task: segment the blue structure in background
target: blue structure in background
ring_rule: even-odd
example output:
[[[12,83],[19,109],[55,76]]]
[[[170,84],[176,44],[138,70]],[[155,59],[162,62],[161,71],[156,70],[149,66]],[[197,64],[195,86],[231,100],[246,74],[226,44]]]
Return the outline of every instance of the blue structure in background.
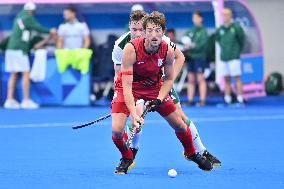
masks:
[[[54,56],[49,56],[47,62],[46,79],[42,82],[31,83],[31,87],[30,92],[31,96],[35,101],[41,105],[89,105],[90,83],[90,73],[82,75],[79,71],[69,68],[62,74],[58,73],[57,64]],[[7,88],[7,82],[10,74],[4,72],[4,61],[3,56],[0,56],[1,68],[1,73],[2,77],[1,84],[2,88],[1,93],[1,103],[3,103],[6,98]],[[18,81],[15,93],[16,98],[20,100],[22,99],[21,83]]]
[[[249,83],[253,81],[256,82],[262,82],[263,80],[264,71],[263,66],[263,56],[259,55],[260,56],[253,56],[251,57],[247,56],[243,56],[241,57],[242,67],[242,71],[241,80],[245,83]]]

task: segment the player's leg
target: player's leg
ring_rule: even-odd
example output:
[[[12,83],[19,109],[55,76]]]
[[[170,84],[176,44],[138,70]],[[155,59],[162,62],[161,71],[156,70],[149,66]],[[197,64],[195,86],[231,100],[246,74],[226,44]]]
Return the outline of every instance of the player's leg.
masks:
[[[22,75],[22,83],[23,95],[24,99],[22,100],[29,100],[30,98],[29,94],[30,84],[30,80],[29,76],[30,76],[29,72],[23,72]]]
[[[182,109],[180,104],[180,100],[178,95],[174,89],[172,87],[169,94],[176,107],[177,111],[184,123],[186,123],[186,125],[190,127],[190,129],[191,133],[195,148],[198,153],[203,154],[203,153],[206,149],[202,143],[200,137],[196,128],[194,124],[184,113]]]
[[[189,72],[187,77],[188,81],[187,91],[188,105],[191,105],[192,104],[195,92],[195,74],[193,72]]]
[[[39,107],[39,105],[30,99],[30,92],[29,94],[30,86],[30,73],[29,71],[25,71],[24,73],[23,71],[22,78],[22,86],[23,94],[24,98],[21,104],[21,107],[27,109],[35,109]]]
[[[180,100],[178,95],[174,89],[172,87],[169,94],[176,107],[177,110],[182,119],[187,126],[190,127],[190,130],[196,151],[197,152],[206,156],[213,165],[214,167],[218,167],[221,166],[221,163],[217,158],[207,151],[201,140],[200,136],[197,129],[195,125],[185,114],[182,109],[180,104]]]
[[[229,76],[225,76],[224,78],[225,82],[224,97],[225,103],[230,104],[232,103],[231,90],[231,77]]]
[[[241,76],[236,76],[234,77],[235,81],[237,94],[237,101],[240,103],[244,103],[243,94],[242,83],[240,77]]]
[[[127,115],[123,113],[112,113],[112,139],[114,143],[118,149],[121,153],[122,158],[132,158],[132,154],[130,150],[125,144],[126,144],[127,136],[125,136],[124,129],[125,124],[127,119]]]
[[[181,107],[179,97],[174,89],[172,88],[169,94],[175,105],[179,114],[184,122],[189,128],[190,126],[190,130],[192,137],[192,138],[196,152],[197,152],[204,155],[213,165],[215,167],[220,167],[221,165],[221,163],[217,158],[207,151],[201,140],[200,136],[197,129],[195,125],[184,113]]]
[[[187,87],[187,93],[188,103],[186,104],[191,105],[192,105],[193,100],[195,93],[195,63],[192,59],[187,66],[188,73],[187,78],[188,82]]]
[[[7,98],[9,100],[15,99],[14,98],[14,94],[15,88],[17,77],[17,73],[10,73],[10,76],[8,82]]]
[[[203,72],[201,73],[197,73],[197,80],[199,91],[200,100],[199,101],[196,105],[199,106],[204,106],[206,102],[207,86],[204,76]]]
[[[120,162],[116,168],[115,173],[118,174],[126,174],[129,168],[133,162],[133,155],[131,150],[126,144],[128,138],[126,133],[124,131],[124,127],[127,120],[127,115],[123,113],[112,113],[112,138],[113,142],[120,152],[122,157],[120,160]]]
[[[17,69],[17,65],[20,63],[17,56],[18,53],[13,50],[9,50],[8,48],[5,53],[5,71],[9,73],[10,73],[9,79],[8,81],[7,98],[4,104],[4,107],[7,108],[16,109],[20,108],[20,106],[18,102],[14,99],[14,94],[17,78],[17,74],[18,70]]]
[[[10,74],[9,78],[8,83],[7,98],[4,104],[4,107],[10,109],[10,108],[12,109],[16,109],[20,108],[20,106],[18,102],[14,99],[14,95],[15,87],[17,79],[17,73],[10,73]]]
[[[179,113],[179,114],[184,122],[190,127],[190,130],[196,151],[204,156],[212,163],[213,167],[220,167],[221,165],[221,163],[219,159],[211,154],[212,153],[209,153],[203,144],[201,140],[200,136],[196,127],[194,123],[188,118],[187,117],[184,113],[181,107],[180,103],[176,103],[178,104],[175,104]]]
[[[169,124],[175,131],[177,137],[182,144],[184,148],[184,155],[186,159],[191,160],[198,164],[199,167],[204,170],[210,170],[212,169],[212,165],[209,160],[202,156],[198,153],[196,153],[191,134],[190,129],[183,121],[179,115],[179,114],[173,102],[169,96],[167,97],[166,97],[162,104],[157,108],[157,112],[166,119]]]
[[[184,113],[181,107],[180,103],[176,104],[175,104],[177,108],[177,110],[182,119],[186,124],[186,125],[190,127],[190,129],[192,137],[194,144],[195,147],[197,152],[201,154],[203,154],[203,153],[206,149],[201,141],[200,136],[194,124]]]
[[[236,60],[238,59],[230,61],[229,60],[229,65],[231,76],[233,76],[235,81],[237,96],[237,101],[240,103],[244,103],[243,94],[242,83],[240,78],[241,72],[241,64],[240,60]]]
[[[119,164],[116,168],[115,173],[118,174],[126,174],[129,168],[133,162],[133,155],[131,150],[127,145],[126,143],[128,138],[126,132],[124,132],[124,128],[129,114],[127,107],[124,102],[123,93],[122,91],[119,92],[115,91],[115,94],[112,103],[112,139],[115,145],[118,149],[120,152],[122,157]]]
[[[220,70],[219,70],[221,75],[223,76],[225,81],[224,98],[225,103],[229,104],[232,103],[231,91],[231,87],[230,74],[229,62],[220,61]]]
[[[198,60],[195,60],[196,71],[196,75],[197,81],[199,92],[199,102],[196,103],[196,106],[203,106],[205,105],[207,90],[207,86],[206,81],[204,75],[204,71],[207,63],[206,60],[200,59],[196,59]]]

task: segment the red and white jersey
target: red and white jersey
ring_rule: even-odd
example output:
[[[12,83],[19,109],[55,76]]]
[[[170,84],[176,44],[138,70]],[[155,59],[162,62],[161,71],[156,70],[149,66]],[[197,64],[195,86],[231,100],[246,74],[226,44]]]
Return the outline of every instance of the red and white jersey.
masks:
[[[146,52],[144,44],[146,39],[142,38],[138,38],[130,41],[130,42],[134,47],[136,54],[136,61],[133,66],[133,78],[132,89],[134,97],[138,98],[142,98],[146,100],[150,99],[154,99],[158,96],[160,89],[162,85],[162,69],[164,66],[166,59],[168,48],[166,41],[162,41],[156,53],[151,54]],[[121,79],[122,75],[120,73],[116,83],[116,89],[122,88]]]

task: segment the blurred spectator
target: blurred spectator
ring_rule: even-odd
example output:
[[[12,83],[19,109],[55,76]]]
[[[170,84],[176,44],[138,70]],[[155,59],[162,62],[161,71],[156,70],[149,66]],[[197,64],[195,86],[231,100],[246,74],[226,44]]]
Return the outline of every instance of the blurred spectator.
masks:
[[[237,98],[238,103],[245,103],[242,94],[242,83],[240,79],[241,72],[241,68],[240,55],[244,45],[245,37],[243,29],[237,24],[232,22],[232,11],[226,7],[223,11],[223,16],[224,22],[222,26],[217,30],[216,35],[216,40],[219,42],[221,50],[221,60],[220,67],[221,75],[224,76],[225,82],[225,94],[224,98],[225,102],[229,104],[232,103],[231,88],[231,77],[233,77],[235,81],[236,86]]]
[[[66,7],[63,12],[64,20],[65,18],[65,23],[64,23],[59,26],[58,33],[57,48],[62,49],[69,49],[88,48],[90,45],[90,32],[86,24],[86,23],[79,22],[76,17],[76,11],[74,7]]]
[[[83,74],[89,73],[90,61],[92,54],[92,50],[88,49],[90,45],[91,40],[90,39],[90,32],[88,28],[86,23],[82,22],[79,22],[76,16],[76,11],[74,7],[66,7],[63,12],[63,17],[64,15],[65,22],[59,26],[58,32],[57,49],[55,53],[56,60],[59,72],[62,73],[67,69],[70,64],[73,69],[79,70]]]
[[[191,105],[195,94],[195,88],[196,88],[195,84],[197,79],[200,99],[196,104],[196,106],[204,106],[206,102],[206,98],[207,88],[206,81],[204,77],[204,71],[208,64],[206,59],[207,51],[207,47],[208,37],[207,33],[205,29],[202,25],[203,20],[202,16],[200,12],[197,11],[192,14],[192,20],[194,27],[185,33],[190,38],[186,44],[185,42],[185,48],[189,50],[187,54],[188,59],[187,63],[188,71],[188,88],[187,86],[188,104]]]
[[[36,35],[31,39],[30,48],[29,46],[30,51],[35,50],[41,49],[45,49],[48,46],[54,46],[57,38],[56,35],[40,36],[42,35]]]
[[[182,51],[184,51],[184,47],[182,43],[181,42],[177,40],[176,36],[176,32],[175,29],[171,28],[170,28],[166,30],[165,35],[165,36],[169,37],[171,42],[175,43],[178,48]]]
[[[30,2],[25,4],[22,11],[18,13],[14,21],[12,33],[8,41],[7,48],[5,55],[5,71],[10,73],[10,75],[8,83],[7,98],[4,104],[4,108],[16,109],[21,108],[32,109],[40,107],[36,103],[31,100],[29,94],[30,82],[29,78],[30,72],[30,65],[28,56],[29,48],[31,40],[31,31],[35,30],[40,33],[50,33],[54,35],[56,34],[56,29],[48,29],[40,25],[36,20],[33,15],[36,9],[36,5]],[[14,92],[17,79],[17,73],[22,73],[22,80],[23,100],[20,105],[14,98]]]

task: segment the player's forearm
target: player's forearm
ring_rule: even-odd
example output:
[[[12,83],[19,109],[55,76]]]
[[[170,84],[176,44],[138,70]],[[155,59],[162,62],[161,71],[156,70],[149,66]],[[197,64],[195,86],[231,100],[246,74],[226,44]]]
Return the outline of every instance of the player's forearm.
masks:
[[[123,75],[122,78],[122,82],[123,90],[124,100],[127,107],[131,115],[137,114],[136,113],[135,102],[132,92],[132,85],[133,77],[131,76]]]
[[[44,45],[48,43],[49,39],[50,38],[44,38],[43,40],[39,42],[34,45],[33,49],[37,49],[44,48]]]
[[[125,103],[131,115],[137,114],[136,113],[135,102],[132,92],[131,88],[123,86],[123,91]]]
[[[161,88],[158,96],[157,99],[160,99],[162,102],[166,96],[167,96],[170,91],[171,87],[172,89],[173,84],[173,80],[171,79],[169,80],[164,80],[163,84]]]

